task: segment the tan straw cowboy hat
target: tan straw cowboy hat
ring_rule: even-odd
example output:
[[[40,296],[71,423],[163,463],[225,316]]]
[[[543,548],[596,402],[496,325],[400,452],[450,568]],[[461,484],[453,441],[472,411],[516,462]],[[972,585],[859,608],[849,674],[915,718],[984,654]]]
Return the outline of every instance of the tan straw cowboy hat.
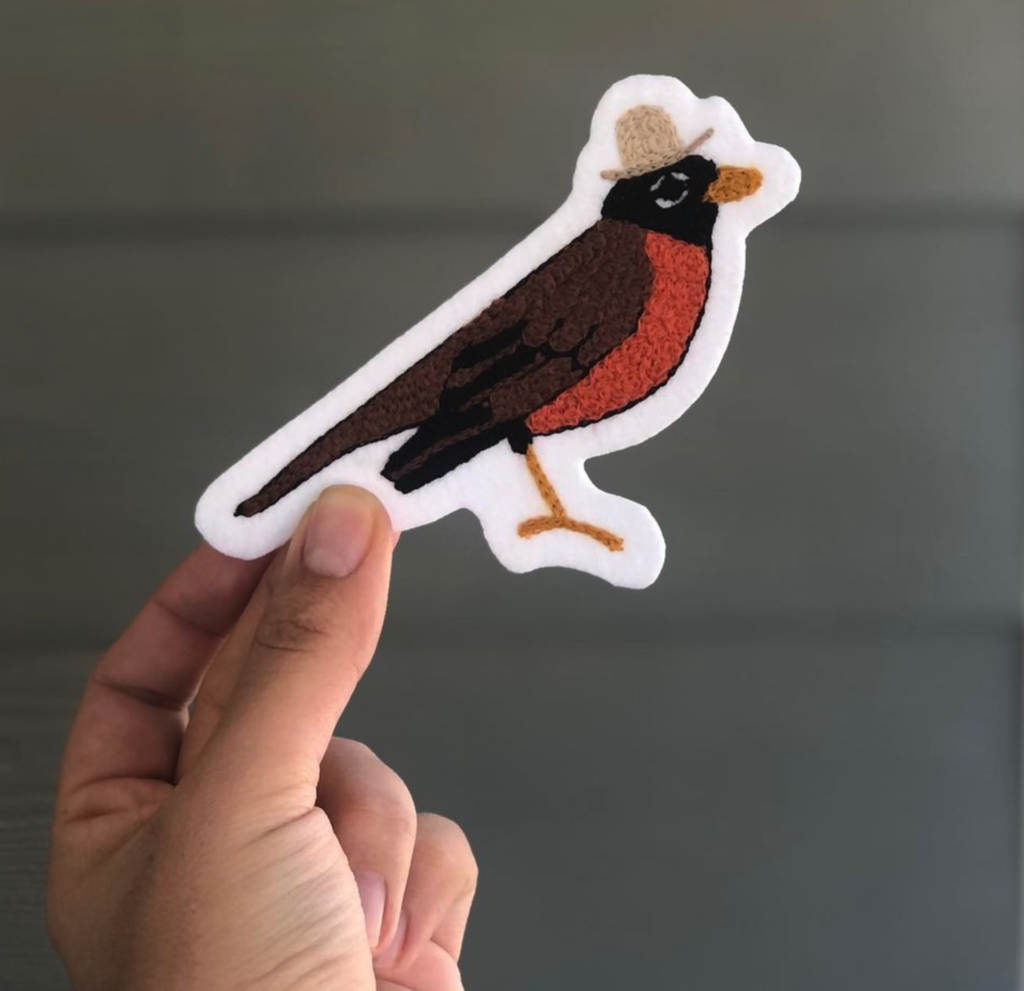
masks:
[[[620,169],[609,169],[601,172],[602,178],[614,180],[642,175],[672,164],[684,158],[712,136],[713,129],[707,129],[688,145],[684,146],[671,116],[664,108],[651,105],[638,105],[624,112],[616,121],[616,135],[620,158],[624,167]]]

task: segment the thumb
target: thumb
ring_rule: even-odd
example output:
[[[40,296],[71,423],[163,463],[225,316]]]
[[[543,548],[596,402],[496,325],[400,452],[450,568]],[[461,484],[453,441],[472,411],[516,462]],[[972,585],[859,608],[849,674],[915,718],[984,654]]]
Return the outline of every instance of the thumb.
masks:
[[[209,765],[221,765],[212,776],[220,791],[237,786],[251,796],[254,788],[275,793],[302,791],[302,800],[313,806],[319,767],[337,722],[374,654],[385,612],[393,539],[386,511],[374,496],[355,487],[328,487],[304,517],[284,555],[268,573],[269,597],[233,693],[208,749]]]

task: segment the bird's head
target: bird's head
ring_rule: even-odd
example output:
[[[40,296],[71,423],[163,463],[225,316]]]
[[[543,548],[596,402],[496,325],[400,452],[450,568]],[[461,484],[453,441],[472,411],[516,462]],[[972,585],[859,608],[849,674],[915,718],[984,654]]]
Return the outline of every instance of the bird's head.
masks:
[[[627,222],[695,244],[708,245],[720,205],[738,201],[757,192],[764,179],[758,168],[721,165],[695,152],[713,135],[710,128],[685,147],[680,140],[671,117],[662,107],[640,106],[630,109],[619,118],[616,127],[620,155],[625,168],[602,171],[602,177],[614,180],[614,184],[606,196],[601,217]]]

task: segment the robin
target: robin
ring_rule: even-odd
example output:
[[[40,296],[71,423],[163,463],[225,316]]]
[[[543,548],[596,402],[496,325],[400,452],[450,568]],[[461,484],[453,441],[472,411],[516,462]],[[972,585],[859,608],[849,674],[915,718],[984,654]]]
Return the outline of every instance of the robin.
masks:
[[[586,428],[644,402],[678,371],[700,326],[712,279],[712,236],[720,208],[756,193],[764,180],[757,167],[717,164],[699,152],[714,131],[708,129],[684,145],[671,116],[663,107],[647,104],[630,107],[617,119],[615,131],[622,167],[600,173],[613,182],[604,199],[600,219],[303,450],[233,511],[242,518],[258,516],[325,468],[359,448],[411,430],[415,431],[389,455],[380,473],[401,493],[410,493],[437,480],[497,444],[507,444],[521,456],[549,512],[520,522],[518,535],[526,540],[554,530],[567,530],[598,542],[611,553],[623,550],[623,537],[590,521],[573,518],[543,468],[533,445],[534,438]]]

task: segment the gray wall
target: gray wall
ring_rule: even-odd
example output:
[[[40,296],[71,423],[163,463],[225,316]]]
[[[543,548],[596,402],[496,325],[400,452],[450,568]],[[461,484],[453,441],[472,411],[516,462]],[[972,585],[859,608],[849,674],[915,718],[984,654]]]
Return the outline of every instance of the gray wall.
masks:
[[[5,528],[0,590],[0,986],[33,991],[66,986],[40,932],[40,885],[52,778],[74,699],[96,654],[192,541],[191,508],[206,482],[487,265],[562,202],[596,99],[614,79],[639,70],[677,74],[699,93],[727,95],[759,138],[789,146],[806,170],[802,198],[750,239],[748,286],[730,354],[705,398],[669,433],[593,465],[596,481],[649,504],[667,535],[669,562],[653,589],[630,594],[573,573],[505,574],[464,514],[402,538],[387,632],[376,663],[341,730],[365,739],[406,776],[422,805],[463,821],[481,860],[482,888],[465,955],[466,985],[498,991],[666,986],[716,989],[1006,991],[1015,985],[1024,379],[1024,126],[1024,6],[1010,0],[690,1],[342,4],[339,0],[92,0],[0,0],[0,512]]]

